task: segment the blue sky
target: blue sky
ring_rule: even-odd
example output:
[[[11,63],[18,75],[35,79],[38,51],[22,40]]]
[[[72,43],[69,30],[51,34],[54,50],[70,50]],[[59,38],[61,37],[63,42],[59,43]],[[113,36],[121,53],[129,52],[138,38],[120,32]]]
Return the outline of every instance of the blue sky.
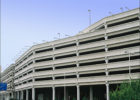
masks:
[[[61,33],[61,38],[66,38],[65,34],[72,36],[76,34],[80,31],[88,27],[89,23],[88,9],[92,10],[91,11],[92,20],[92,24],[101,19],[107,16],[109,16],[109,12],[111,12],[114,14],[119,13],[121,12],[120,8],[123,7],[123,10],[126,11],[128,10],[124,8],[127,7],[130,9],[138,8],[139,6],[139,0],[1,0],[1,55],[1,62],[2,70],[3,70],[15,61],[17,57],[27,50],[31,46],[36,43],[42,43],[45,41],[53,41],[55,37],[59,37],[57,33]]]

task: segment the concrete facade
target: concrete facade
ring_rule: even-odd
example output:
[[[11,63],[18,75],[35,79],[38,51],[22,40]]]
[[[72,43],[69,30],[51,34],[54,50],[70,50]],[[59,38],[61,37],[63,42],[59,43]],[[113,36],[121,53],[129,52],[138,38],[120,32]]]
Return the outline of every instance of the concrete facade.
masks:
[[[14,77],[15,91],[15,97],[20,100],[83,100],[84,97],[88,100],[94,100],[96,97],[100,100],[109,100],[109,91],[113,89],[117,85],[125,81],[129,81],[132,79],[140,79],[140,18],[139,9],[137,8],[129,11],[107,17],[90,26],[76,35],[74,36],[45,43],[32,46],[29,50],[24,53],[20,58],[16,60],[15,64],[15,73]]]
[[[7,83],[7,91],[1,91],[0,93],[0,97],[1,99],[0,100],[9,100],[9,99],[14,97],[14,67],[15,69],[14,64],[11,64],[8,68],[4,70],[4,71],[1,75],[1,82],[6,83]]]

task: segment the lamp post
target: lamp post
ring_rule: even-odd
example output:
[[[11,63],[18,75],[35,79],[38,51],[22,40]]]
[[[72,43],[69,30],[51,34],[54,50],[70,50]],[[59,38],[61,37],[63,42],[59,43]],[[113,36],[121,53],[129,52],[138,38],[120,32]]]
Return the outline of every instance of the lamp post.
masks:
[[[60,40],[60,33],[57,33],[59,37]]]
[[[91,11],[92,10],[88,9],[89,15],[89,27],[91,24]]]
[[[130,59],[128,59],[129,63],[129,75],[130,85],[131,83],[131,65],[130,67],[131,55],[132,53],[128,51],[125,51],[125,54],[128,54],[128,58]]]
[[[122,7],[120,9],[123,13],[123,7]]]

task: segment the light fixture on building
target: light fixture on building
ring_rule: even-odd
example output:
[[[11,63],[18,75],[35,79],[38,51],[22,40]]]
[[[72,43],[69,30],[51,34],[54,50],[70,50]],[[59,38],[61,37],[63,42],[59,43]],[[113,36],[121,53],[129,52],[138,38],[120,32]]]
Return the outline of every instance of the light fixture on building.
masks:
[[[110,15],[113,15],[112,12],[109,12]]]
[[[128,10],[131,10],[127,7],[124,7]]]
[[[91,24],[91,11],[92,10],[88,9],[89,15],[89,27]]]
[[[124,11],[122,6],[120,9],[122,12]]]

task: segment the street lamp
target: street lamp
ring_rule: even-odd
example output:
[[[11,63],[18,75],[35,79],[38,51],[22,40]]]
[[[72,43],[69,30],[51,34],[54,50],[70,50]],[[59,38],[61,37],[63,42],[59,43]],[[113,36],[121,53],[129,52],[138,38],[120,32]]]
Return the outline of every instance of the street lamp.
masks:
[[[60,40],[60,33],[57,33],[59,37]]]
[[[124,7],[128,10],[131,10],[127,7]]]
[[[113,15],[112,12],[110,12],[108,13],[112,16]]]
[[[120,9],[123,13],[123,7],[122,7]]]
[[[91,25],[91,11],[92,10],[88,9],[89,15],[89,25]]]
[[[126,50],[125,53],[126,54],[128,54],[129,62],[129,75],[130,85],[131,83],[131,65],[130,67],[131,55],[132,53]]]

